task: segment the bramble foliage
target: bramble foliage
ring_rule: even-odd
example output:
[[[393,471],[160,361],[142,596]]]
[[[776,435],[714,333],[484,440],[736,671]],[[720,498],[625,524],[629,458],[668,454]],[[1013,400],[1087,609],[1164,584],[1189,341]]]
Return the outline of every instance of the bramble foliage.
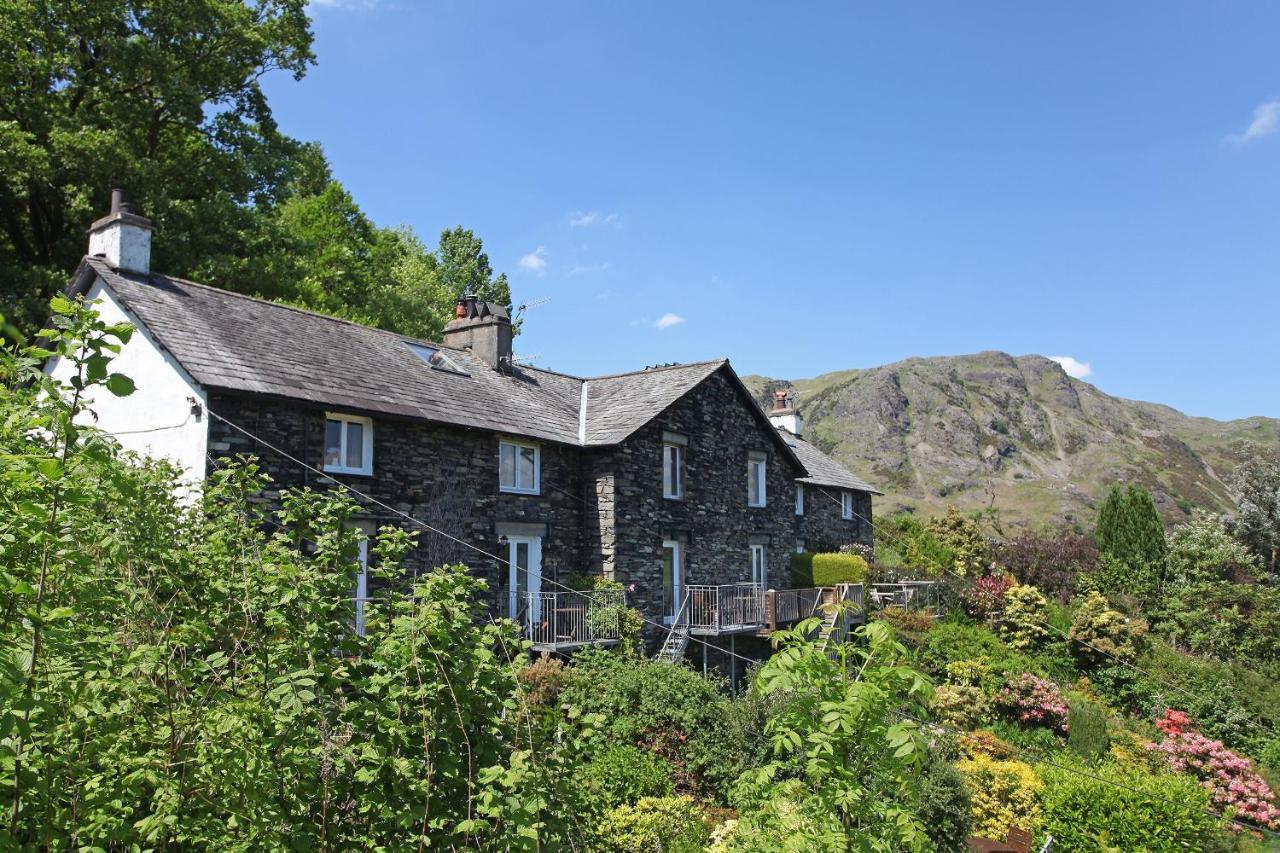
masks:
[[[1172,529],[1167,536],[1168,551],[1166,581],[1176,586],[1216,581],[1237,581],[1252,578],[1260,570],[1260,561],[1247,547],[1228,533],[1218,518],[1199,510],[1193,519]]]
[[[596,719],[562,715],[543,740],[521,712],[515,662],[525,652],[514,624],[484,622],[475,603],[483,585],[460,566],[423,575],[411,594],[391,593],[369,605],[366,637],[349,630],[358,532],[347,523],[357,506],[334,493],[284,492],[280,511],[270,514],[256,498],[268,484],[252,463],[225,461],[188,505],[174,503],[177,472],[160,463],[132,461],[79,417],[86,395],[131,387],[108,368],[115,343],[128,333],[61,299],[42,351],[0,355],[0,580],[6,592],[0,616],[0,792],[8,818],[0,829],[0,847],[50,848],[66,839],[75,848],[360,849],[391,844],[468,847],[564,846],[576,835],[573,791],[568,784]],[[411,538],[403,530],[383,529],[373,550],[380,575],[395,572]],[[52,351],[71,363],[73,379],[64,387],[39,370],[39,360]]]
[[[1145,639],[1148,628],[1143,620],[1131,618],[1111,608],[1109,601],[1099,592],[1091,592],[1079,603],[1069,633],[1072,654],[1085,663],[1094,666],[1107,666],[1117,662],[1130,662],[1136,659],[1145,647]]]
[[[864,643],[844,643],[831,650],[812,638],[822,620],[808,618],[793,628],[773,634],[779,649],[760,670],[752,689],[766,695],[781,693],[788,699],[770,718],[766,727],[776,758],[759,769],[745,773],[736,787],[734,801],[742,817],[730,849],[859,850],[918,849],[927,841],[913,806],[917,776],[926,755],[920,730],[912,720],[897,717],[901,713],[920,715],[929,696],[929,685],[920,673],[901,664],[906,652],[887,626],[877,622],[858,628],[855,633]],[[779,786],[779,781],[794,772],[794,753],[804,756],[797,780]]]
[[[977,522],[954,507],[949,507],[943,516],[932,518],[925,526],[926,531],[950,553],[950,564],[942,566],[942,571],[964,577],[976,576],[987,570],[991,563],[990,547]]]
[[[996,550],[995,561],[998,566],[1008,571],[1021,583],[1034,585],[1058,601],[1065,603],[1074,595],[1077,575],[1091,573],[1096,569],[1099,557],[1097,545],[1090,537],[1074,533],[1061,532],[1053,535],[1024,535],[1000,544]]]
[[[1044,766],[1038,769],[1046,785],[1042,794],[1044,812],[1043,831],[1055,838],[1055,847],[1072,851],[1105,851],[1212,850],[1226,847],[1222,822],[1208,814],[1209,794],[1191,780],[1166,773],[1154,775],[1106,764],[1086,770]]]
[[[965,776],[971,795],[972,832],[984,838],[1003,839],[1010,828],[1016,827],[1033,831],[1039,828],[1042,812],[1039,797],[1045,785],[1030,765],[1018,760],[998,760],[982,752],[957,763],[957,769]]]
[[[1051,633],[1046,625],[1048,618],[1048,600],[1035,586],[1020,584],[1006,590],[1004,608],[1000,615],[998,625],[1001,636],[1014,649],[1026,651],[1034,648],[1044,642]]]
[[[611,810],[604,818],[597,832],[598,841],[591,846],[602,853],[702,853],[709,839],[709,831],[695,802],[689,796],[674,797],[645,797],[633,805],[621,805]]]

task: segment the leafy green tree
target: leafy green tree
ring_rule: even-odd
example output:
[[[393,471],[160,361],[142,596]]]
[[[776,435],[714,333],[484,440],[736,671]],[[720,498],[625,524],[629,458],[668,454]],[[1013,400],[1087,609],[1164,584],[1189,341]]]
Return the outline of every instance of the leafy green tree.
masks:
[[[948,571],[960,576],[978,576],[992,564],[990,547],[977,522],[972,518],[966,516],[954,507],[949,507],[943,516],[931,519],[926,525],[927,531],[950,553],[951,563]]]
[[[1157,593],[1163,580],[1167,549],[1164,528],[1150,492],[1138,486],[1115,486],[1101,507],[1095,536],[1102,556],[1127,568],[1132,574],[1130,589],[1143,597],[1149,597]]]
[[[1179,585],[1235,579],[1241,575],[1250,576],[1257,572],[1259,565],[1258,557],[1229,533],[1218,519],[1201,510],[1189,522],[1176,526],[1167,536],[1168,556],[1166,577],[1169,583]]]
[[[1245,447],[1246,460],[1237,467],[1229,481],[1237,502],[1237,513],[1231,524],[1231,531],[1256,554],[1272,580],[1280,579],[1280,452],[1251,444]]]
[[[443,285],[454,301],[467,293],[474,294],[484,300],[504,306],[511,306],[510,288],[505,273],[495,275],[481,240],[470,230],[460,226],[442,231],[435,255],[438,274]]]
[[[760,670],[753,689],[765,695],[780,694],[788,700],[771,717],[765,729],[773,744],[775,760],[742,776],[735,793],[741,821],[726,845],[729,850],[898,850],[926,848],[928,840],[918,817],[918,781],[927,754],[920,729],[910,717],[922,715],[930,694],[929,682],[917,671],[901,664],[908,652],[880,621],[857,629],[857,642],[839,644],[834,649],[813,638],[822,620],[814,618],[773,635],[780,648]],[[782,781],[795,774],[796,757],[800,762],[799,778]]]
[[[0,6],[0,101],[5,105],[0,117],[0,255],[1,306],[19,326],[31,331],[43,321],[48,296],[61,288],[84,250],[87,225],[106,210],[111,186],[127,186],[145,212],[160,223],[166,238],[155,245],[157,268],[181,275],[201,273],[220,282],[258,274],[252,248],[259,213],[282,200],[304,146],[279,133],[259,82],[264,73],[280,69],[300,78],[313,61],[310,25],[302,0],[231,2],[224,0],[104,0],[92,3],[9,1]]]

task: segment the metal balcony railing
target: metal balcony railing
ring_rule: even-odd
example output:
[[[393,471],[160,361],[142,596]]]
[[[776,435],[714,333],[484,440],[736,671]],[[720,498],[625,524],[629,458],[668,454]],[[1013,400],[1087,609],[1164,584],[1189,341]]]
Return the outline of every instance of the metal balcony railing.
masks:
[[[719,585],[687,585],[684,590],[687,597],[688,623],[690,630],[696,634],[717,634],[759,629],[765,624],[764,589],[759,583],[742,583]]]
[[[588,590],[590,591],[520,592],[518,621],[522,627],[524,636],[532,642],[537,651],[561,651],[588,645],[606,645],[618,642],[621,635],[622,612],[626,604],[622,590]]]
[[[902,581],[904,582],[873,584],[871,593],[874,603],[881,608],[892,607],[925,611],[938,618],[943,615],[941,595],[941,587],[936,581]]]

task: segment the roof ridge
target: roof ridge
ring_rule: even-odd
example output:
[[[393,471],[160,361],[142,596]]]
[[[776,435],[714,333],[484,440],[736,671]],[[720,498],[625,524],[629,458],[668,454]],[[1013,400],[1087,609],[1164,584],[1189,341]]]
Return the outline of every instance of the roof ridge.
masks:
[[[729,363],[729,358],[722,358],[683,363],[649,367],[637,370],[619,372],[610,374],[595,375],[587,377],[581,377],[585,380],[592,380],[618,378],[628,376],[651,374],[663,371],[711,365],[721,366]]]

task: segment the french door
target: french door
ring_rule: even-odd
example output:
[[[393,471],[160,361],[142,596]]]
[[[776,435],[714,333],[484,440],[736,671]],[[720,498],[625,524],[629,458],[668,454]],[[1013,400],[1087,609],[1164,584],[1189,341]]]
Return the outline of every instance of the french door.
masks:
[[[538,594],[541,590],[541,537],[531,536],[508,536],[508,562],[509,618],[520,619],[521,610],[525,610],[525,622],[530,625],[537,625],[541,617],[541,602]]]
[[[673,622],[683,601],[683,565],[681,543],[675,540],[664,540],[662,551],[662,587],[664,620],[668,625]]]

